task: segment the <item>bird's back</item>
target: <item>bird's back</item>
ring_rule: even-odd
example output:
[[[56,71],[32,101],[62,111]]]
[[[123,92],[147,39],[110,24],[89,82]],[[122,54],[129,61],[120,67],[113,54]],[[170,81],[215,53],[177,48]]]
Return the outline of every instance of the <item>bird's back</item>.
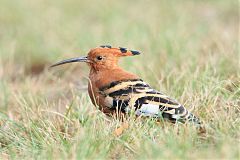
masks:
[[[124,113],[134,112],[137,116],[145,116],[157,118],[164,118],[169,120],[173,122],[179,121],[180,122],[192,121],[196,124],[200,124],[199,119],[192,114],[182,105],[173,99],[172,99],[160,92],[151,88],[147,83],[140,79],[123,79],[125,80],[114,81],[106,85],[99,88],[99,93],[103,99],[101,103],[102,106],[107,108],[113,111],[120,111]]]

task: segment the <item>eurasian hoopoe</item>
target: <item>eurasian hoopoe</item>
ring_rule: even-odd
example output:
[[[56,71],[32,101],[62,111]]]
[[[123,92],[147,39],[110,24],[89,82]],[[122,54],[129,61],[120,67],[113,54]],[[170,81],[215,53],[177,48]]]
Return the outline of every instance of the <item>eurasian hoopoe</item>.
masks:
[[[119,111],[125,114],[134,113],[138,116],[143,116],[168,119],[172,122],[192,122],[198,126],[201,124],[199,119],[187,110],[184,106],[160,92],[150,87],[147,83],[142,80],[136,75],[123,70],[118,65],[119,57],[128,56],[139,55],[140,52],[120,47],[118,48],[113,48],[110,46],[106,45],[90,50],[87,56],[69,59],[61,61],[51,66],[52,67],[60,65],[67,63],[78,62],[86,62],[90,67],[88,90],[92,103],[96,106],[98,106],[101,111],[108,115],[114,115]]]

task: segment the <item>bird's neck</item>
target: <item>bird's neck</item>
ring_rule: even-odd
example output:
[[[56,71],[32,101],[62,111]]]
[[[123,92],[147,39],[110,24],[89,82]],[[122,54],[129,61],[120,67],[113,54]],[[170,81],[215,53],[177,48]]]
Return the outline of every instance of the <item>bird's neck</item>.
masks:
[[[103,68],[99,70],[95,70],[94,68],[91,68],[89,76],[92,85],[93,85],[98,88],[100,88],[109,84],[112,82],[124,80],[137,79],[138,77],[136,75],[126,71],[121,68],[117,66],[116,67],[110,68]]]

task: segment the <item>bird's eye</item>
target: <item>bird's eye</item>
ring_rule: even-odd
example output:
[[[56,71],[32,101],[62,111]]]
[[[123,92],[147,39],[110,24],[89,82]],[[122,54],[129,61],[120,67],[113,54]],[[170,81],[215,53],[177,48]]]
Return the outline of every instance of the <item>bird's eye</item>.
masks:
[[[101,56],[97,56],[97,60],[102,60],[104,58]]]

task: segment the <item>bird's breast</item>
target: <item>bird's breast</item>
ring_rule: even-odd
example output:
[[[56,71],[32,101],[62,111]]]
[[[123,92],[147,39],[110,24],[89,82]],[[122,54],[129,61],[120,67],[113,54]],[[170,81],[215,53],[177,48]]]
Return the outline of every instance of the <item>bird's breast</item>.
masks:
[[[96,85],[91,83],[91,82],[89,82],[88,87],[88,92],[91,100],[94,105],[100,110],[104,113],[108,115],[110,115],[112,112],[111,107],[106,107],[110,105],[106,100],[107,100],[106,97],[105,95],[104,97],[104,95],[100,93],[99,89],[95,86]]]

